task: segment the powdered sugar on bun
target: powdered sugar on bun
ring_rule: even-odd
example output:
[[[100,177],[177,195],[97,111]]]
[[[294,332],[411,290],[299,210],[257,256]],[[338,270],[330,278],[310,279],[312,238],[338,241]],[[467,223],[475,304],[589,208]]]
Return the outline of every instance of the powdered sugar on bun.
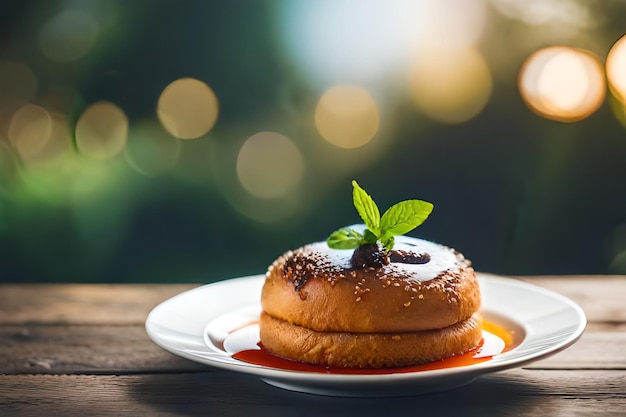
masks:
[[[453,272],[468,266],[468,261],[455,251],[447,247],[425,240],[404,236],[398,236],[395,240],[394,250],[418,254],[428,254],[430,258],[429,262],[416,264],[391,261],[388,265],[382,267],[382,274],[389,276],[398,276],[404,279],[424,282],[435,278],[444,272]],[[319,256],[319,264],[326,270],[340,272],[351,269],[351,259],[354,249],[335,249],[329,248],[326,242],[316,242],[303,247],[303,252],[309,252],[313,256]]]

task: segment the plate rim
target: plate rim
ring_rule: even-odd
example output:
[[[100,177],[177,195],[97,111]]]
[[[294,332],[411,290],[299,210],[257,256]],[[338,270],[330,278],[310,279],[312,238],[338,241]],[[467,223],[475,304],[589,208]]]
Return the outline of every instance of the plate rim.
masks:
[[[346,374],[320,373],[274,368],[238,361],[225,352],[221,357],[233,359],[230,361],[221,361],[188,353],[165,342],[160,335],[154,318],[165,309],[193,293],[209,291],[213,288],[240,284],[247,281],[260,283],[265,278],[264,274],[252,275],[226,279],[203,285],[181,292],[161,302],[150,311],[145,322],[145,329],[152,341],[170,353],[212,367],[254,375],[264,380],[273,379],[278,381],[303,382],[313,379],[318,382],[337,384],[350,383],[363,383],[413,380],[418,379],[444,378],[453,376],[457,377],[474,378],[484,374],[498,372],[506,369],[517,368],[553,355],[567,348],[576,342],[583,334],[587,324],[587,318],[582,308],[568,297],[546,288],[513,277],[477,272],[476,274],[481,286],[500,285],[519,288],[551,298],[571,310],[577,319],[576,325],[563,340],[519,358],[508,358],[507,353],[514,352],[519,346],[488,361],[466,366],[422,371],[382,374]],[[206,347],[203,334],[193,335],[201,340]],[[529,329],[522,323],[515,321],[528,333]],[[529,337],[525,336],[520,345]],[[206,325],[210,319],[206,319]]]

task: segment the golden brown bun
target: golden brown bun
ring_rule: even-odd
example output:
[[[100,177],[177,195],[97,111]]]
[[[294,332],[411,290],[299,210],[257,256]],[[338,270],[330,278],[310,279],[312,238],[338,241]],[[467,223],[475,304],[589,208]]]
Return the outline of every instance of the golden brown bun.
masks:
[[[381,268],[366,268],[352,269],[342,264],[342,257],[349,257],[350,251],[334,251],[325,249],[325,243],[309,245],[286,254],[275,261],[268,271],[262,292],[261,303],[264,311],[275,318],[316,331],[375,333],[380,332],[411,332],[444,328],[469,318],[479,309],[481,300],[478,282],[473,269],[461,255],[451,249],[428,242],[404,237],[400,242],[417,242],[431,253],[433,259],[426,265],[411,265],[392,263]]]
[[[280,257],[269,267],[261,295],[262,313],[260,323],[260,336],[262,345],[274,354],[298,361],[337,367],[351,367],[374,368],[408,366],[441,359],[464,352],[477,346],[482,338],[482,329],[478,312],[481,302],[479,284],[469,262],[459,253],[449,248],[422,240],[399,236],[395,242],[401,256],[390,257],[392,262],[373,267],[364,267],[359,255],[357,268],[351,262],[353,250],[337,250],[328,248],[325,242],[318,242],[287,253]]]
[[[375,368],[403,367],[435,361],[465,352],[479,345],[482,337],[482,330],[478,314],[451,326],[442,329],[416,332],[366,333],[332,332],[319,332],[285,322],[262,312],[260,320],[261,339],[264,348],[276,355],[297,361],[332,367]]]

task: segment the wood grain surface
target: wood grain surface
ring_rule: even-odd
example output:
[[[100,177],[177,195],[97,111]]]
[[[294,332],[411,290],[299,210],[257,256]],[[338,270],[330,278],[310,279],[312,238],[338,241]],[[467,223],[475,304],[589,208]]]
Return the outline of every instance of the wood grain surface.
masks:
[[[387,398],[333,398],[292,392],[275,388],[254,377],[218,370],[177,357],[156,346],[148,337],[144,328],[145,319],[152,308],[168,298],[198,285],[140,285],[56,284],[0,285],[0,416],[58,415],[65,416],[129,415],[302,416],[378,415],[479,416],[499,415],[514,416],[547,416],[626,415],[626,276],[569,276],[565,277],[520,277],[525,281],[547,288],[569,297],[580,305],[587,315],[589,323],[581,339],[570,348],[551,357],[524,367],[481,377],[471,384],[452,391],[411,397]]]

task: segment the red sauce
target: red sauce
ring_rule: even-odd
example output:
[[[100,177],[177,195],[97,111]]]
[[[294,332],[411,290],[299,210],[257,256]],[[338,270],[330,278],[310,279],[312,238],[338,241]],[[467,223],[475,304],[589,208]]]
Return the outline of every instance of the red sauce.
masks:
[[[269,352],[259,343],[260,349],[243,350],[232,355],[233,358],[249,363],[274,368],[295,371],[335,374],[364,375],[381,374],[409,373],[473,365],[490,360],[494,355],[489,354],[493,346],[484,345],[484,339],[479,346],[463,354],[438,361],[410,367],[377,369],[343,368],[332,368],[302,363],[275,356]],[[484,330],[504,342],[504,351],[510,349],[512,341],[511,333],[499,326],[492,323],[484,323]]]

